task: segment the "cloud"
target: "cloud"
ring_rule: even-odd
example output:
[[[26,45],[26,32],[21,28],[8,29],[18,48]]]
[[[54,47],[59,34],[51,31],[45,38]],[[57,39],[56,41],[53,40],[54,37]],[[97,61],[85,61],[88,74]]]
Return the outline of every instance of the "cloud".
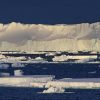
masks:
[[[99,22],[97,23],[90,24],[86,23],[70,25],[62,25],[64,24],[58,25],[50,25],[34,24],[24,24],[12,22],[13,23],[5,24],[0,24],[0,43],[6,41],[4,42],[8,42],[16,44],[21,44],[25,43],[29,40],[38,41],[50,41],[58,39],[95,39],[100,38],[100,24]]]

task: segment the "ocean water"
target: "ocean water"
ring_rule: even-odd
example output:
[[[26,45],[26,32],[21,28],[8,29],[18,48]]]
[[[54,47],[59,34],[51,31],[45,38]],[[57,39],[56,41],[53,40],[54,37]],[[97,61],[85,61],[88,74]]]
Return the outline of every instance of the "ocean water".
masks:
[[[98,64],[65,64],[67,63],[60,64],[62,63],[52,64],[54,63],[49,64],[45,63],[46,64],[42,63],[44,64],[34,64],[34,65],[32,64],[28,65],[24,68],[21,70],[23,70],[25,75],[30,75],[28,74],[33,75],[55,75],[56,79],[65,78],[100,78],[100,65]]]
[[[42,93],[43,89],[35,88],[28,88],[4,87],[0,87],[0,100],[100,100],[100,89],[66,89],[66,93],[54,93],[44,94]],[[55,75],[56,79],[67,78],[100,78],[100,65],[98,64],[28,64],[30,65],[26,65],[26,67],[22,68],[13,68],[7,69],[6,72],[10,72],[13,76],[13,70],[18,69],[22,69],[24,73],[24,75]],[[2,72],[6,70],[1,69],[0,72]]]
[[[100,100],[100,90],[98,89],[68,89],[67,88],[66,93],[53,93],[45,94],[41,93],[42,89],[27,88],[23,88],[7,87],[0,87],[0,100]]]

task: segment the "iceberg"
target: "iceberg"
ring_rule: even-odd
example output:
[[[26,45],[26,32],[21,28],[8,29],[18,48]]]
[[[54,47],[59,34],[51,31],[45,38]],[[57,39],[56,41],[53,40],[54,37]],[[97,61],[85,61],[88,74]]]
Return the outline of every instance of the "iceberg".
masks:
[[[87,23],[75,24],[68,25],[66,24],[52,25],[34,24],[26,24],[11,22],[13,23],[5,24],[0,24],[0,50],[12,50],[27,51],[31,52],[36,51],[84,51],[82,50],[89,51],[100,51],[100,22],[93,23],[91,24]]]
[[[43,93],[64,93],[65,91],[65,89],[61,88],[53,87],[52,87],[48,88],[48,89],[43,91]]]

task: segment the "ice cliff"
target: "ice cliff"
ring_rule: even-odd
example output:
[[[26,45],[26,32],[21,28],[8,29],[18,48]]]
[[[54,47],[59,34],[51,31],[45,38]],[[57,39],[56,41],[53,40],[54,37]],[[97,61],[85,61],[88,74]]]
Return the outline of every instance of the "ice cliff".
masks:
[[[77,24],[69,25],[63,24],[51,25],[33,24],[24,24],[12,22],[13,23],[5,24],[0,24],[0,50],[16,50],[33,51],[53,51],[73,51],[84,50],[89,51],[91,50],[96,51],[100,51],[100,22],[93,23],[91,24],[87,23]]]

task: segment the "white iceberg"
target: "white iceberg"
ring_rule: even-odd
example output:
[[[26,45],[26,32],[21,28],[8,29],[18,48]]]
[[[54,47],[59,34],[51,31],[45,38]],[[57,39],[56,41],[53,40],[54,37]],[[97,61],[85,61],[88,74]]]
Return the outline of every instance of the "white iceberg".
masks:
[[[39,51],[84,51],[82,50],[89,51],[100,51],[100,22],[92,23],[93,24],[85,23],[69,25],[65,24],[55,25],[51,25],[33,24],[24,24],[12,22],[13,23],[5,24],[0,24],[0,50],[13,50],[26,51],[30,52]]]
[[[43,93],[64,93],[65,91],[65,89],[56,87],[52,87],[48,88],[48,89],[43,91]]]

